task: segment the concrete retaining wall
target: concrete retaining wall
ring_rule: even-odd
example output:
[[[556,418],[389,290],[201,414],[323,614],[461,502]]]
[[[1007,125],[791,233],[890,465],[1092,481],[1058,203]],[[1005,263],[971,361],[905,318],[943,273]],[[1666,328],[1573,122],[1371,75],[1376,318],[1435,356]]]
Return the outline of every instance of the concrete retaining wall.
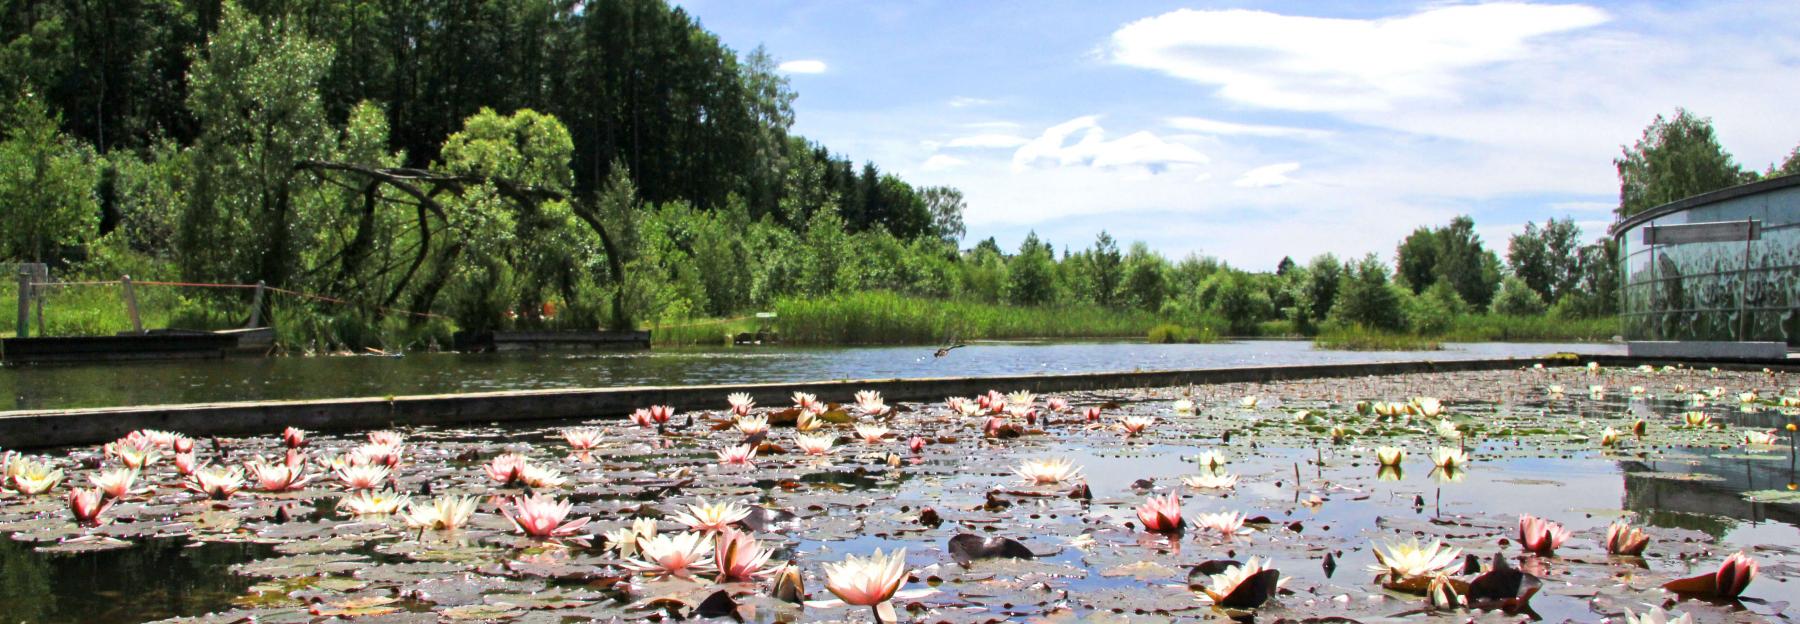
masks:
[[[1596,361],[1609,366],[1666,363],[1613,356],[1541,359],[1500,359],[1251,367],[1164,371],[977,377],[824,381],[791,383],[533,390],[375,398],[248,402],[0,412],[0,448],[40,448],[105,442],[140,428],[166,429],[193,435],[273,435],[290,425],[310,430],[370,429],[394,425],[448,425],[553,419],[618,418],[639,407],[666,404],[681,410],[724,409],[726,394],[746,391],[761,405],[788,405],[792,391],[811,392],[828,401],[848,401],[856,390],[877,389],[890,401],[938,401],[948,396],[968,396],[994,389],[1005,391],[1026,389],[1041,393],[1128,388],[1271,381],[1294,379],[1516,369],[1538,364],[1564,366]],[[1720,368],[1759,369],[1770,364],[1727,363]],[[1775,362],[1773,366],[1791,371],[1797,366]]]

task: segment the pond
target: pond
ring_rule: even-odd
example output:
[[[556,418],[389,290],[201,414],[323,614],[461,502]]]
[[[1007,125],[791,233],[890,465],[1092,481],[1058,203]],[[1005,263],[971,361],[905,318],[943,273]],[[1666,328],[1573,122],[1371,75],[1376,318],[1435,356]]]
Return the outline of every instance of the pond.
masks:
[[[240,400],[361,397],[521,389],[799,381],[1207,368],[1240,366],[1540,356],[1561,351],[1595,354],[1623,353],[1621,346],[1608,344],[1489,343],[1448,344],[1444,350],[1420,352],[1357,352],[1317,350],[1307,341],[1246,341],[1198,345],[1155,345],[1136,342],[981,343],[954,350],[947,357],[935,358],[932,347],[776,348],[683,349],[620,353],[408,354],[404,357],[302,357],[0,368],[0,411],[12,410],[206,402]]]
[[[308,436],[292,453],[313,479],[273,493],[255,483],[214,500],[186,489],[169,452],[190,443],[154,431],[105,451],[89,446],[32,455],[63,470],[66,481],[46,494],[0,493],[0,610],[6,620],[61,622],[145,620],[299,622],[339,614],[359,622],[504,621],[677,618],[719,608],[753,621],[872,620],[871,610],[837,602],[826,584],[826,566],[904,547],[904,583],[889,603],[900,618],[919,622],[1199,620],[1219,608],[1189,584],[1192,570],[1216,560],[1265,561],[1285,579],[1280,590],[1230,614],[1268,619],[1340,616],[1366,620],[1465,621],[1471,614],[1417,592],[1435,578],[1471,600],[1504,589],[1515,612],[1552,621],[1592,621],[1661,606],[1711,622],[1796,617],[1800,507],[1791,424],[1800,408],[1794,373],[1571,368],[1296,381],[1001,398],[1019,410],[938,404],[827,404],[805,422],[835,446],[823,455],[805,455],[796,422],[803,410],[786,405],[749,407],[750,419],[732,421],[723,396],[718,411],[673,415],[660,428],[650,410],[642,427],[619,415],[596,420],[592,432],[567,422]],[[778,600],[778,578],[716,583],[713,563],[684,570],[665,549],[721,520],[694,508],[715,505],[756,509],[732,527],[795,568],[804,605]],[[94,528],[74,523],[62,493],[165,445]],[[191,462],[235,467],[257,459],[281,465],[288,443],[272,431],[266,436],[194,443]],[[1740,596],[1667,591],[1664,583],[1713,572],[1737,552],[1761,566]],[[504,513],[524,513],[526,492],[572,503],[564,522],[590,521],[560,537],[530,538]],[[1377,576],[1373,550],[1414,541],[1444,544],[1439,563],[1410,566],[1421,575]],[[477,509],[459,529],[414,528],[404,519],[444,497],[467,495]],[[357,516],[353,510],[382,497],[350,492],[358,484],[410,493],[411,513]],[[1151,533],[1139,506],[1172,495],[1186,531]],[[1605,534],[1615,521],[1645,532],[1650,542],[1640,556],[1610,553]],[[990,549],[952,548],[952,540],[1016,539],[1031,558],[984,558]],[[1553,522],[1567,537],[1521,541],[1520,520],[1527,515]],[[1468,452],[1461,469],[1437,468],[1433,456]],[[1405,449],[1396,469],[1383,469],[1382,447]],[[757,451],[747,464],[725,463],[740,444]],[[758,442],[736,427],[756,430],[759,416],[775,424]],[[1028,461],[1064,458],[1071,466],[1030,468]],[[1206,517],[1216,511],[1243,514],[1245,523]],[[1061,480],[1028,484],[1019,471]]]

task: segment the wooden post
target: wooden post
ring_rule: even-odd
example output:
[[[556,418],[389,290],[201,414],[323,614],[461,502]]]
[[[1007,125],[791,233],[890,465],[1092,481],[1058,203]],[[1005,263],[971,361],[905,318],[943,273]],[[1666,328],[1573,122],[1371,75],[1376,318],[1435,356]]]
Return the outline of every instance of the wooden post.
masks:
[[[1746,233],[1742,271],[1740,275],[1739,309],[1740,319],[1738,337],[1738,341],[1743,342],[1748,341],[1749,312],[1747,302],[1747,296],[1748,282],[1750,278],[1752,245],[1756,237],[1755,233],[1756,225],[1753,219],[1746,218]]]
[[[18,276],[17,305],[17,323],[15,337],[20,338],[29,338],[30,293],[31,283],[30,273],[21,265]]]
[[[265,281],[258,280],[254,294],[252,304],[252,310],[248,328],[256,328],[261,326],[262,311],[265,294]]]
[[[47,336],[44,318],[44,298],[39,294],[34,291],[38,286],[32,285],[32,299],[36,308],[36,320],[39,337]],[[48,282],[47,272],[44,282]]]
[[[140,316],[133,283],[129,275],[123,275],[121,280],[126,308],[134,333],[143,334],[144,329]]]

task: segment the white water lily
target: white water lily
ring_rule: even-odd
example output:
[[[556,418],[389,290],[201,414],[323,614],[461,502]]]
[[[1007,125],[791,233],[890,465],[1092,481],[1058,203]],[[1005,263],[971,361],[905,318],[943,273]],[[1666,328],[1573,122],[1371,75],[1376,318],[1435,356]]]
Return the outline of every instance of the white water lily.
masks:
[[[651,576],[670,576],[686,578],[699,569],[712,565],[714,545],[711,533],[689,532],[675,534],[663,534],[650,538],[639,538],[636,548],[641,558],[624,560],[621,564],[628,569]]]
[[[1456,469],[1465,466],[1470,460],[1469,454],[1462,449],[1449,447],[1439,447],[1434,452],[1432,457],[1434,465],[1441,468]]]
[[[1176,414],[1192,414],[1196,411],[1194,402],[1188,399],[1179,399],[1173,403],[1172,407]]]
[[[718,503],[708,504],[705,499],[700,499],[698,504],[690,504],[685,511],[675,513],[671,519],[698,531],[719,532],[749,516],[752,510],[748,507],[737,502]]]
[[[734,425],[737,430],[747,436],[752,436],[766,434],[770,429],[767,416],[740,416],[735,421]]]
[[[1240,398],[1239,403],[1240,407],[1247,409],[1255,409],[1258,405],[1260,401],[1259,397],[1255,395],[1249,395]]]
[[[1446,419],[1441,419],[1436,422],[1435,427],[1436,433],[1441,437],[1449,439],[1455,439],[1461,437],[1462,433],[1458,425],[1453,421]]]
[[[340,499],[338,506],[339,510],[350,515],[392,515],[407,507],[410,501],[410,496],[396,493],[392,490],[374,490],[359,490]]]
[[[479,502],[478,497],[448,495],[435,498],[427,505],[412,505],[407,508],[404,519],[408,526],[417,529],[439,530],[450,531],[466,526],[476,509]]]
[[[1037,396],[1031,391],[1020,390],[1006,394],[1007,402],[1010,405],[1015,405],[1025,407],[1030,407],[1035,404]]]
[[[859,438],[864,442],[870,444],[876,444],[883,441],[883,437],[889,433],[889,428],[883,425],[867,423],[859,423],[855,426],[855,430]]]
[[[1444,408],[1440,399],[1434,397],[1423,396],[1411,398],[1410,404],[1419,415],[1429,418],[1434,417],[1438,417],[1444,413]]]
[[[1377,459],[1382,466],[1395,466],[1399,465],[1404,461],[1406,454],[1406,450],[1401,447],[1383,446],[1376,449]]]
[[[795,445],[808,455],[818,456],[829,454],[833,449],[837,436],[833,434],[812,434],[800,433],[795,436]]]
[[[1181,478],[1184,485],[1194,489],[1233,489],[1239,480],[1239,475],[1221,472],[1217,473],[1209,472],[1196,475],[1185,475]]]
[[[1447,570],[1459,563],[1461,549],[1447,547],[1441,542],[1435,540],[1428,546],[1421,546],[1415,539],[1407,542],[1390,542],[1386,544],[1386,553],[1379,544],[1371,549],[1378,563],[1368,566],[1371,571],[1391,575],[1395,580],[1427,576]]]
[[[1640,615],[1627,608],[1625,620],[1626,624],[1693,624],[1693,618],[1691,613],[1683,613],[1676,617],[1671,613],[1666,612],[1659,606],[1652,605],[1649,610]]]
[[[1080,475],[1082,468],[1065,458],[1051,458],[1049,459],[1026,460],[1018,467],[1014,469],[1015,474],[1021,476],[1027,483],[1040,484],[1053,484],[1072,480]]]
[[[1207,449],[1195,457],[1195,461],[1201,466],[1206,469],[1215,471],[1223,468],[1228,461],[1227,456],[1221,451],[1214,449]]]

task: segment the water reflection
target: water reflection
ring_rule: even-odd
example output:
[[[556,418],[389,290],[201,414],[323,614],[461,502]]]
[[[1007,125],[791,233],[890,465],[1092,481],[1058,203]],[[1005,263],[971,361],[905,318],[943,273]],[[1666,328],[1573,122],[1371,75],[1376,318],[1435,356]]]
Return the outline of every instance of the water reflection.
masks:
[[[1616,353],[1620,347],[1601,344],[1453,344],[1439,352],[1355,352],[1316,350],[1306,341],[1250,341],[1202,345],[1155,345],[1136,342],[1036,343],[975,344],[938,359],[925,347],[683,349],[611,354],[412,354],[402,358],[367,357],[285,358],[0,368],[0,410],[114,406],[265,399],[323,398],[576,387],[802,381],[826,379],[998,375],[1318,364],[1427,359],[1438,360],[1539,356],[1554,352]]]
[[[272,546],[242,543],[210,543],[190,544],[184,539],[145,539],[126,549],[70,554],[46,554],[35,552],[33,544],[0,539],[0,613],[10,622],[127,622],[183,615],[196,615],[220,609],[249,588],[254,579],[230,573],[230,565],[274,555]]]

